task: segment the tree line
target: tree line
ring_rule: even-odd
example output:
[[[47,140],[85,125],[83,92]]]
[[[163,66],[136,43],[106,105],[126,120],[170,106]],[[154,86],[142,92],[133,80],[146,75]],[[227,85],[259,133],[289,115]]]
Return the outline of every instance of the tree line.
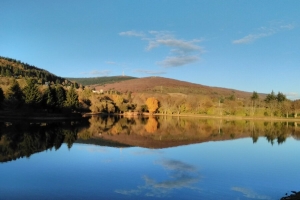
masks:
[[[249,99],[241,99],[232,94],[225,97],[214,98],[203,95],[169,94],[162,94],[156,93],[152,94],[142,93],[137,93],[133,94],[130,92],[123,93],[117,92],[108,92],[98,93],[87,87],[86,88],[80,87],[75,83],[69,86],[58,84],[51,84],[45,85],[39,83],[37,79],[32,78],[26,79],[26,84],[21,88],[17,79],[12,78],[9,87],[4,91],[0,86],[0,108],[3,110],[14,110],[18,109],[53,112],[70,111],[79,111],[97,113],[139,113],[148,112],[151,114],[155,113],[166,114],[195,114],[224,116],[228,115],[235,116],[246,116],[293,117],[297,117],[300,110],[300,100],[291,101],[281,92],[276,93],[273,91],[262,98],[255,90]]]
[[[3,110],[27,110],[42,111],[53,112],[70,111],[78,109],[79,105],[78,96],[74,86],[70,86],[66,88],[61,85],[45,85],[42,87],[39,85],[36,79],[27,79],[25,87],[21,88],[17,80],[12,78],[12,82],[6,91],[4,92],[0,86],[0,108]]]
[[[266,95],[260,95],[254,91],[252,95],[247,99],[239,98],[232,94],[215,98],[205,95],[190,95],[175,93],[177,94],[162,94],[156,93],[152,94],[142,93],[137,93],[133,94],[129,92],[122,94],[118,92],[112,93],[94,93],[91,91],[84,97],[81,95],[78,97],[88,104],[87,106],[92,113],[126,113],[135,112],[139,113],[144,112],[166,114],[192,114],[213,115],[224,116],[228,115],[235,116],[258,116],[263,117],[267,116],[272,117],[297,117],[298,113],[300,110],[300,100],[290,101],[281,91],[276,94],[273,91]]]

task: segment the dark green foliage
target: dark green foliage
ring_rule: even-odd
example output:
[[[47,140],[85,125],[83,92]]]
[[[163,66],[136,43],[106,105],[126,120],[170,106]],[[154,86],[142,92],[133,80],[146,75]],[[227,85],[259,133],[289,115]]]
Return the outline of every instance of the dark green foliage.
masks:
[[[59,109],[60,108],[64,107],[64,103],[66,99],[66,93],[63,87],[59,86],[58,85],[55,89],[55,99],[56,105]]]
[[[268,103],[272,102],[270,101],[275,101],[277,98],[273,90],[271,93],[266,96],[265,101]]]
[[[125,80],[136,79],[136,77],[126,76],[112,76],[110,77],[103,77],[85,78],[66,78],[69,80],[74,81],[85,86],[88,85],[93,85],[97,84],[101,85],[111,83],[123,81]]]
[[[55,90],[48,86],[48,88],[44,91],[43,98],[43,107],[46,108],[54,108],[55,104],[56,104],[55,99],[56,99]]]
[[[276,96],[273,90],[271,93],[266,96],[265,100],[268,104],[269,103],[273,101],[278,101],[280,103],[286,100],[286,97],[283,93],[279,92],[278,93]]]
[[[8,109],[14,109],[20,107],[23,103],[23,93],[17,81],[14,80],[12,84],[8,89],[6,93],[6,97],[5,99],[3,108]]]
[[[65,106],[68,108],[74,109],[78,108],[79,104],[78,96],[74,88],[75,87],[71,87],[67,92],[66,97]]]
[[[23,89],[24,97],[25,104],[36,107],[37,106],[41,103],[42,99],[42,96],[38,89],[37,85],[36,84],[36,80],[34,79],[29,79],[27,82],[27,86]]]
[[[253,93],[251,97],[251,100],[254,101],[258,100],[259,98],[258,93],[255,91],[253,91]]]
[[[282,102],[286,100],[286,97],[283,93],[279,92],[278,91],[277,98],[278,102]]]
[[[9,77],[14,76],[18,76],[30,78],[39,78],[43,80],[43,82],[47,81],[54,82],[59,82],[61,83],[65,81],[70,85],[70,81],[66,81],[66,79],[57,76],[47,71],[25,63],[23,63],[14,59],[2,57],[0,55],[0,65],[1,71],[0,69],[1,76],[5,76]]]
[[[8,90],[6,96],[6,97],[8,100],[15,99],[19,101],[21,101],[23,97],[23,93],[17,81],[14,80],[12,84]]]

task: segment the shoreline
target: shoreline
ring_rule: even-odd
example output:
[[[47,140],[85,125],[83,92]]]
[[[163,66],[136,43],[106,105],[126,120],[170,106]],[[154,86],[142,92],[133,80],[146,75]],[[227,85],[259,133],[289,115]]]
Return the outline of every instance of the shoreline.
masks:
[[[69,120],[78,120],[83,118],[82,114],[80,113],[37,113],[21,112],[14,112],[14,113],[10,111],[11,112],[0,111],[0,121],[16,120],[20,120],[29,121],[27,120],[41,121],[45,120],[50,121]]]
[[[107,116],[115,116],[113,115],[129,117],[150,116],[162,116],[181,117],[191,117],[200,118],[215,119],[234,120],[242,120],[261,121],[275,121],[294,122],[300,122],[300,118],[292,118],[274,117],[270,117],[252,116],[254,117],[248,116],[225,116],[211,115],[191,114],[167,114],[155,113],[151,114],[147,113],[136,114],[130,113],[109,113],[111,114],[103,113],[84,113],[81,115],[86,116],[94,116],[98,115]]]
[[[180,117],[188,117],[208,119],[232,120],[238,120],[261,121],[266,121],[289,122],[300,122],[300,118],[290,118],[276,117],[246,116],[222,116],[212,115],[190,114],[187,113],[183,114],[167,114],[155,113],[151,114],[147,113],[138,113],[140,114],[132,113],[109,113],[111,114],[105,113],[43,113],[17,112],[12,112],[0,111],[0,121],[12,119],[13,120],[65,120],[80,119],[85,117],[94,116],[121,116],[128,117],[153,116],[157,116]]]

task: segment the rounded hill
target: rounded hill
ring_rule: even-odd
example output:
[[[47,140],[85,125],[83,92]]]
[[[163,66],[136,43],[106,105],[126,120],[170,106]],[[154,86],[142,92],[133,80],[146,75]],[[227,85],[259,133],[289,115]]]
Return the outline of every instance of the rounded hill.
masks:
[[[126,92],[141,93],[172,93],[193,94],[199,94],[211,96],[223,96],[234,95],[240,98],[246,98],[250,97],[252,93],[231,89],[222,88],[218,87],[213,87],[182,81],[177,80],[168,78],[160,77],[151,77],[141,78],[126,80],[118,82],[105,84],[101,85],[92,85],[96,90],[101,91],[99,90],[106,91],[113,90],[118,91],[122,93]]]

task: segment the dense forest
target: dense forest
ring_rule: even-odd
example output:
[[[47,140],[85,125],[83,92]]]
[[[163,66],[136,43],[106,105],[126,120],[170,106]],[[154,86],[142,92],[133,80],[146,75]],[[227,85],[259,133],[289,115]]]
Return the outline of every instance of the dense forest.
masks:
[[[66,78],[59,77],[43,69],[38,68],[34,66],[30,65],[14,59],[2,57],[0,55],[0,75],[3,77],[27,78],[33,78],[37,79],[40,83],[51,82],[59,84],[70,84],[70,80],[69,82]]]
[[[73,85],[66,88],[61,85],[39,85],[36,79],[26,79],[26,85],[21,88],[18,80],[13,78],[9,79],[9,83],[10,82],[5,92],[0,86],[0,108],[4,111],[13,111],[14,114],[16,110],[18,111],[29,112],[33,111],[36,113],[41,112],[45,112],[50,113],[57,112],[59,113],[69,111],[67,112],[73,111],[77,109],[79,104],[78,97],[77,93]]]

